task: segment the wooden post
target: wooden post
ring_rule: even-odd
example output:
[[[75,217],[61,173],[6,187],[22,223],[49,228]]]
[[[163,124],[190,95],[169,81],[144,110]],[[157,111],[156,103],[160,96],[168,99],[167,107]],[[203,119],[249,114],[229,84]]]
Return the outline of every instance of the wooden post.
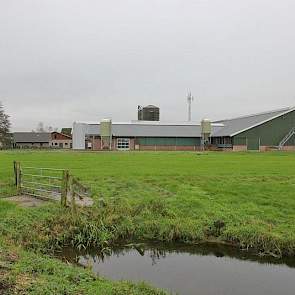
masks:
[[[72,214],[73,218],[75,218],[77,214],[77,211],[75,197],[75,184],[76,184],[74,179],[72,177],[71,184],[71,206]]]
[[[22,176],[21,171],[21,165],[19,161],[18,163],[18,192],[20,195],[21,191]]]
[[[18,196],[21,192],[21,167],[20,162],[14,161],[14,172],[15,180],[15,184],[17,191]]]
[[[69,172],[68,170],[64,170],[63,173],[62,185],[61,198],[61,206],[66,207],[67,203],[67,197],[69,189],[69,181],[70,179]]]
[[[17,173],[17,162],[15,161],[13,162],[14,168],[14,174],[15,182],[15,186],[16,188],[18,184]]]

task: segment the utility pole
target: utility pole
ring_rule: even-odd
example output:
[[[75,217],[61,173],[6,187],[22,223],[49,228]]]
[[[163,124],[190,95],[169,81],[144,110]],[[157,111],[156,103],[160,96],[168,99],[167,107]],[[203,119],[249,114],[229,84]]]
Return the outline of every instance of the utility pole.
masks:
[[[194,98],[191,93],[190,91],[187,97],[188,107],[188,120],[190,123],[191,119],[191,108],[192,102],[194,99]]]

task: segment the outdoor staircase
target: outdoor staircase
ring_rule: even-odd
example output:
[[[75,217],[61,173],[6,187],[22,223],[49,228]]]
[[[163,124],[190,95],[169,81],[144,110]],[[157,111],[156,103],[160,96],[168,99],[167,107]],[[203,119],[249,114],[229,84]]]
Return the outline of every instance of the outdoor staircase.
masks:
[[[281,141],[278,146],[278,148],[280,151],[287,142],[295,133],[295,127],[293,127],[289,132]]]

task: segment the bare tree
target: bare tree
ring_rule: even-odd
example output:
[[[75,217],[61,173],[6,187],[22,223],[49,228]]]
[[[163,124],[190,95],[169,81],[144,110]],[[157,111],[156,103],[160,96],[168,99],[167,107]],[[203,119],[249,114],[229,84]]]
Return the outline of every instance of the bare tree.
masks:
[[[10,142],[10,137],[9,132],[11,124],[10,123],[9,117],[5,112],[1,102],[0,103],[0,148],[3,147],[8,146]]]
[[[45,132],[44,123],[43,122],[39,122],[36,129],[36,132]]]
[[[59,129],[52,126],[44,126],[46,125],[42,122],[39,122],[36,128],[36,130],[31,131],[34,132],[47,132],[52,133],[50,132],[56,131]]]

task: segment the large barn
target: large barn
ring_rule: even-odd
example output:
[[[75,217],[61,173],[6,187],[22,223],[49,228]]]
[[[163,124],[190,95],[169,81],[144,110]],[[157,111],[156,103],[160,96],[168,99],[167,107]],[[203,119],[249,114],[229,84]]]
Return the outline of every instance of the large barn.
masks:
[[[165,123],[157,121],[134,121],[122,123],[109,120],[103,120],[99,123],[95,122],[75,122],[73,125],[73,149],[108,150],[199,150],[204,149],[204,144],[201,124],[192,122],[178,123]],[[209,137],[205,147],[209,149],[231,150],[235,151],[258,150],[263,151],[272,149],[291,150],[295,150],[295,108],[285,108],[267,112],[212,122]]]

